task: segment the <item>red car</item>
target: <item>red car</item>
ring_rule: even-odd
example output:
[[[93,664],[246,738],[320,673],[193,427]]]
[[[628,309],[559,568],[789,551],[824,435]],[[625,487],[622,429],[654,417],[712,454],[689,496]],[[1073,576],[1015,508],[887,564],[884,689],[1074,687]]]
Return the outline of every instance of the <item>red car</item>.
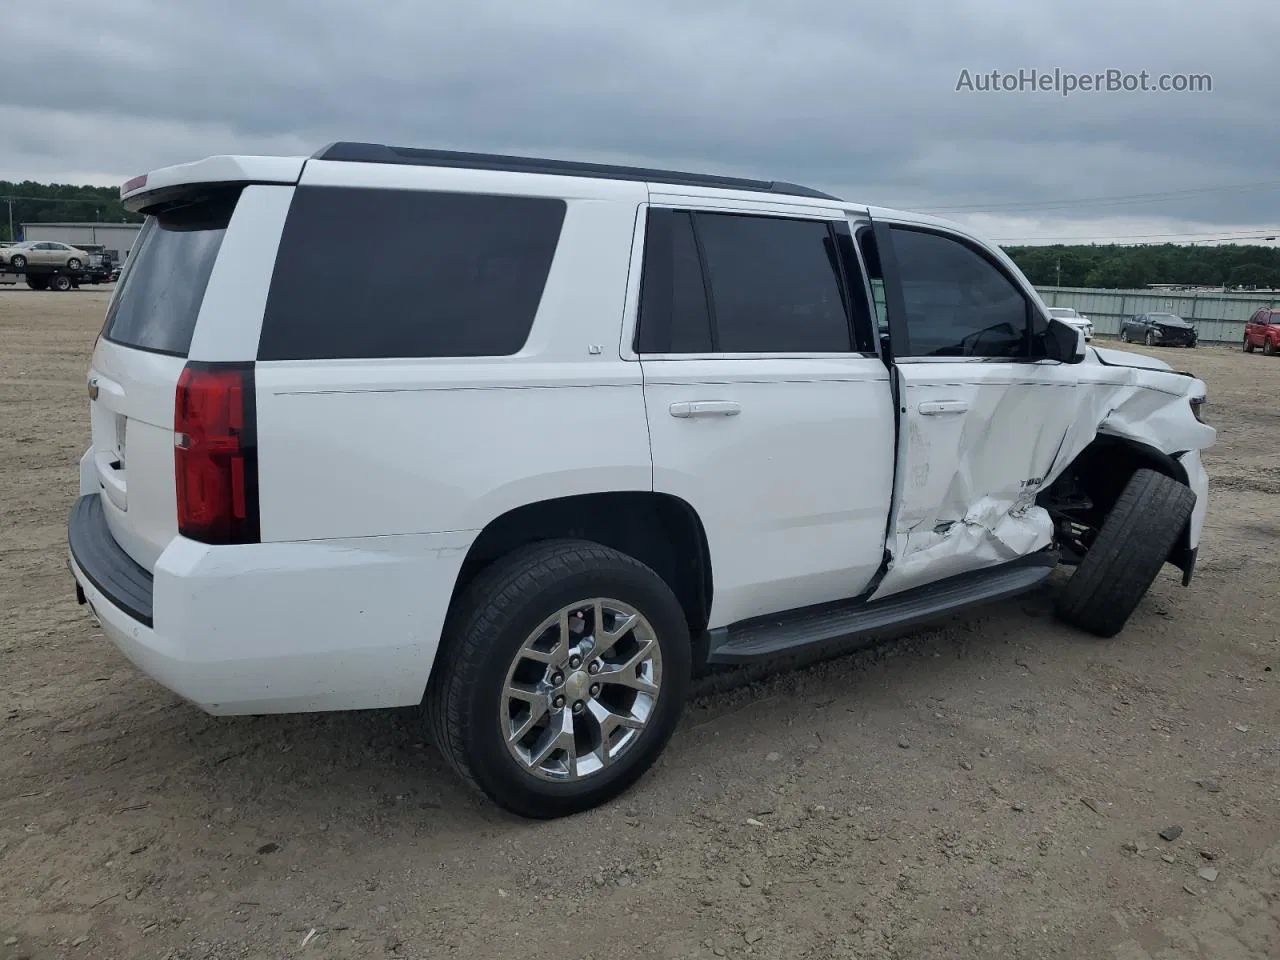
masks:
[[[1251,353],[1257,348],[1261,348],[1264,354],[1273,355],[1280,353],[1280,309],[1272,308],[1264,308],[1259,310],[1250,318],[1245,327],[1243,346],[1244,352]]]

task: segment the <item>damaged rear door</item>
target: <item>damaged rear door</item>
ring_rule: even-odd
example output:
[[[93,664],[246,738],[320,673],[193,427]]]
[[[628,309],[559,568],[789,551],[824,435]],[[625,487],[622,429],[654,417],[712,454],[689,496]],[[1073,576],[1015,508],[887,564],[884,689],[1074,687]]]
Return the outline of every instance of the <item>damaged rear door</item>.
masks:
[[[889,566],[873,597],[880,597],[951,576],[1014,560],[1050,545],[1053,532],[1051,518],[1033,500],[1071,458],[1068,436],[1077,414],[1078,378],[1074,366],[1045,358],[1048,323],[1008,266],[977,242],[943,229],[880,221],[863,241],[873,243],[884,286],[888,333],[898,395],[899,437],[893,506],[888,532]]]

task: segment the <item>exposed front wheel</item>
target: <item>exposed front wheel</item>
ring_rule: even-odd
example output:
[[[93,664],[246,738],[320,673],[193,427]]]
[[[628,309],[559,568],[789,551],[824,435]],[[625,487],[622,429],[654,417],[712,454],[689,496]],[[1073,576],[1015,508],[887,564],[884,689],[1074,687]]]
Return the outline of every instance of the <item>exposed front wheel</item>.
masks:
[[[1119,334],[1119,338],[1122,342],[1126,343],[1130,342],[1130,338],[1128,334],[1127,328],[1122,327]]]
[[[460,775],[502,807],[528,818],[553,818],[579,812],[613,799],[639,779],[663,751],[681,716],[691,673],[691,643],[683,610],[668,585],[650,569],[629,556],[590,542],[559,540],[526,547],[495,563],[468,588],[451,615],[425,702],[434,741]]]
[[[1145,336],[1145,340],[1144,341],[1147,346],[1150,347],[1155,345],[1155,340],[1154,335],[1149,331]]]
[[[1119,633],[1159,573],[1189,521],[1196,502],[1195,493],[1184,484],[1147,468],[1135,472],[1103,523],[1085,555],[1057,599],[1057,614],[1063,621],[1101,637],[1111,637]]]
[[[70,277],[63,274],[57,274],[51,279],[50,284],[52,288],[57,291],[64,292],[71,290],[73,285]]]

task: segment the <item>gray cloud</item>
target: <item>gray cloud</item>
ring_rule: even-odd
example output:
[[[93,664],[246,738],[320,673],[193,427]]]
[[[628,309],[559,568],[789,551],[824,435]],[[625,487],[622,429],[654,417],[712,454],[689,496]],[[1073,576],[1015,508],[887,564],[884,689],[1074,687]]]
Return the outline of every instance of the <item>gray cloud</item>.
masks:
[[[947,211],[1005,236],[1149,234],[1280,227],[1280,186],[1188,194],[1159,202],[1050,204],[1064,199],[1120,196],[1279,180],[1270,41],[1280,24],[1280,8],[1268,0],[1222,0],[1210,12],[1148,0],[1093,0],[1038,6],[1012,0],[922,0],[890,6],[814,0],[805,4],[655,0],[619,4],[562,0],[480,2],[467,6],[394,0],[364,6],[331,0],[272,0],[262,3],[118,0],[108,16],[51,19],[36,3],[6,11],[5,57],[0,63],[0,176],[114,181],[157,166],[223,152],[309,153],[328,140],[348,139],[642,162],[808,182],[868,202]],[[1212,74],[1212,93],[979,93],[954,90],[961,72],[1051,70]]]

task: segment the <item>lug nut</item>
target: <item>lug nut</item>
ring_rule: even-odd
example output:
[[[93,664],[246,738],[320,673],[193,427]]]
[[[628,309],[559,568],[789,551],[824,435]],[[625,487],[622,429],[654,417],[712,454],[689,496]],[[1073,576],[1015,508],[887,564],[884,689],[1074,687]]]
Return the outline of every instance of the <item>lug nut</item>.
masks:
[[[581,714],[585,709],[585,703],[582,701],[576,701],[573,706],[573,712],[576,714]]]
[[[569,667],[572,669],[576,669],[580,667],[582,662],[580,657],[575,655],[570,658],[569,663]]]
[[[557,686],[561,685],[564,681],[564,677],[561,672],[557,672],[552,675],[551,680],[552,685]]]
[[[588,668],[588,672],[593,675],[599,673],[601,666],[599,661],[593,661]]]
[[[590,694],[593,698],[598,697],[601,691],[601,687],[600,684],[593,684],[590,688]]]
[[[556,696],[553,702],[555,708],[560,709],[565,706],[566,700],[564,696]]]

